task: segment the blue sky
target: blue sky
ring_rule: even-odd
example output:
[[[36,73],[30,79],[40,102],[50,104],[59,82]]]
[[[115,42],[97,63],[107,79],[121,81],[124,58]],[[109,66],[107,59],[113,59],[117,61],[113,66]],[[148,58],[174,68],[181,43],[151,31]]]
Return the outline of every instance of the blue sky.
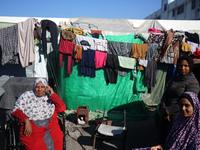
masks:
[[[37,17],[58,18],[62,18],[85,17],[107,18],[112,19],[119,18],[128,19],[143,19],[150,14],[161,8],[161,0],[99,0],[101,1],[93,0],[39,0],[35,0],[31,1],[27,0],[1,0],[0,16],[26,17]]]

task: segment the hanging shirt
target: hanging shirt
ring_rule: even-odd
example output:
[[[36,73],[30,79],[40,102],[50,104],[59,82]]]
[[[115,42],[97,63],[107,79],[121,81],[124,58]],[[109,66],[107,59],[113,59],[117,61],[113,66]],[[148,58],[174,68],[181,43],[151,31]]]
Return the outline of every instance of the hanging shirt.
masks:
[[[80,62],[82,58],[82,51],[83,47],[76,44],[75,44],[73,56],[75,60],[75,62],[80,63]]]
[[[61,39],[58,51],[61,53],[59,53],[60,61],[60,68],[61,68],[63,67],[62,62],[63,54],[68,54],[68,74],[71,74],[72,72],[72,56],[75,44],[70,41],[66,40],[64,40],[61,36]]]
[[[98,39],[94,39],[95,43],[95,50],[97,50],[105,52],[109,51],[108,50],[108,41],[106,40]]]
[[[76,44],[77,44],[81,46],[83,46],[83,50],[87,50],[88,48],[91,49],[95,50],[95,42],[94,38],[92,38],[80,35],[76,35],[75,45]]]
[[[95,67],[96,69],[101,68],[103,68],[106,64],[107,57],[107,53],[102,52],[98,51],[96,51],[95,56]]]

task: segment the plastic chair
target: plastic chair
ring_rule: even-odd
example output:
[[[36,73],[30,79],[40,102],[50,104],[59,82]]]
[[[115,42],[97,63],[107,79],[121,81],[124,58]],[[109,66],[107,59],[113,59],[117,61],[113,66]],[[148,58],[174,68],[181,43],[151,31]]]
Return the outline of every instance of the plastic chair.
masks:
[[[6,129],[5,134],[6,132],[5,141],[5,149],[8,150],[24,150],[24,145],[22,141],[20,139],[20,133],[19,128],[20,130],[20,125],[18,120],[11,117],[9,121],[6,124]],[[60,115],[62,118],[62,124],[61,129],[63,133],[63,150],[66,150],[66,143],[65,136],[66,138],[65,129],[65,114],[66,113],[62,112],[57,115]]]
[[[97,126],[95,130],[94,138],[93,143],[93,150],[95,149],[96,139],[96,138],[100,138],[104,140],[109,139],[110,139],[115,136],[119,135],[123,135],[123,137],[122,150],[125,150],[125,147],[127,136],[126,119],[126,110],[124,110],[124,126],[122,127],[116,126],[112,126],[104,124],[102,124],[103,119],[104,121],[105,112],[105,108],[104,110],[103,117],[101,122]]]

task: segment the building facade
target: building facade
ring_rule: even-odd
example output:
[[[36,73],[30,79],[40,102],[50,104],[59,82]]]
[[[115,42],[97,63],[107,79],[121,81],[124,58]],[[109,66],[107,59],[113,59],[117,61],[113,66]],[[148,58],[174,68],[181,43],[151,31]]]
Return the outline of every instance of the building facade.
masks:
[[[162,0],[161,5],[161,9],[160,9],[156,11],[150,15],[144,18],[147,19],[155,19],[172,20],[200,20],[200,0]]]

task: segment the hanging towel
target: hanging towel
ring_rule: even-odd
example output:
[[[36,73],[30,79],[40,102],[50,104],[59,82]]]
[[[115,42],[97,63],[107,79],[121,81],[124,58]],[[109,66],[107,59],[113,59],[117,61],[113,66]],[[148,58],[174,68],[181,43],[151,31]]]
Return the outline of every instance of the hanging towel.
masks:
[[[103,68],[106,64],[107,57],[107,53],[102,52],[98,51],[96,51],[95,56],[95,67],[96,69],[101,68]]]
[[[132,50],[130,56],[130,57],[140,59],[145,59],[146,58],[147,48],[148,45],[146,44],[133,43],[132,46]],[[142,70],[144,70],[143,66],[138,65],[137,69]]]
[[[34,18],[30,18],[23,22],[19,22],[18,25],[18,44],[19,56],[22,67],[26,67],[30,65],[28,64],[31,63],[35,61],[34,44],[34,32],[35,24],[37,24],[37,26],[40,26],[40,23]]]
[[[107,78],[106,79],[107,83],[117,83],[118,70],[119,66],[118,56],[113,55],[111,54],[107,54],[106,67]]]
[[[17,56],[18,50],[18,24],[14,25],[10,27],[8,27],[1,29],[0,30],[0,45],[2,52],[2,57],[1,64],[4,65],[9,62],[11,62],[15,64],[19,64],[19,60]]]
[[[41,21],[42,27],[42,40],[43,48],[43,52],[46,52],[47,50],[47,42],[46,35],[46,31],[47,29],[50,33],[51,37],[51,41],[53,49],[53,50],[57,50],[57,46],[58,40],[57,42],[58,36],[58,28],[55,22],[54,22],[50,20],[43,20]]]
[[[72,74],[72,56],[75,44],[74,43],[67,40],[64,40],[61,36],[60,43],[58,51],[60,52],[59,55],[60,59],[59,57],[60,63],[60,68],[61,68],[63,67],[62,62],[63,54],[68,54],[68,74]]]
[[[93,77],[95,77],[95,50],[89,49],[85,50],[87,51],[82,51],[82,55],[81,66],[81,72],[86,75]]]

